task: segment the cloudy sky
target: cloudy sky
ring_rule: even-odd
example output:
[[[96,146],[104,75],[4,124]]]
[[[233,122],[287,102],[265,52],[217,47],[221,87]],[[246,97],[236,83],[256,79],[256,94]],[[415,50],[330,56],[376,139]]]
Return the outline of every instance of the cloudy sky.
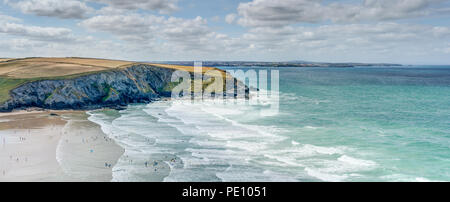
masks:
[[[408,64],[450,64],[450,0],[341,0],[337,1],[319,0],[129,0],[0,0],[0,57],[67,56],[110,58],[141,61],[194,60],[229,60],[282,61],[301,60],[325,62],[386,62]]]

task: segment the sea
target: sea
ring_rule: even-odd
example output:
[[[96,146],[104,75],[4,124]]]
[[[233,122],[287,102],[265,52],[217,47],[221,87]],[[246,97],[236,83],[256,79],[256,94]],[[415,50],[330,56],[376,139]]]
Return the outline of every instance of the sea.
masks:
[[[89,120],[100,125],[103,131],[125,149],[125,154],[113,168],[113,181],[149,181],[153,179],[154,169],[143,169],[145,162],[156,159],[168,166],[170,172],[161,180],[168,182],[298,182],[357,182],[450,181],[450,66],[403,66],[398,67],[312,68],[286,67],[261,68],[255,67],[221,68],[227,70],[279,71],[279,108],[277,113],[268,115],[261,112],[269,106],[262,100],[252,104],[247,100],[195,100],[183,99],[159,101],[148,104],[134,104],[121,111],[109,110],[89,111]]]

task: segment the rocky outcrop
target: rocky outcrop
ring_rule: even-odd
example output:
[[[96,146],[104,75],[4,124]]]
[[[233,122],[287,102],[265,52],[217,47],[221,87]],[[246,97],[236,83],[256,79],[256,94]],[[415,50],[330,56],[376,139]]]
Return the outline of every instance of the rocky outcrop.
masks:
[[[157,98],[170,96],[170,89],[166,89],[169,86],[172,74],[176,70],[152,66],[150,65],[140,64],[124,69],[101,72],[70,79],[48,80],[36,81],[24,84],[10,91],[11,99],[0,105],[0,111],[10,111],[14,109],[22,109],[34,107],[49,109],[93,109],[105,107],[116,107],[125,106],[131,103],[147,103]]]

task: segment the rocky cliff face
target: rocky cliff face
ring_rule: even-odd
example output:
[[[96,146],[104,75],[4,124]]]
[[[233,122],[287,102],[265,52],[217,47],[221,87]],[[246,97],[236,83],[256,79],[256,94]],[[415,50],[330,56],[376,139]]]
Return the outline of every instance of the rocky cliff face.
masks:
[[[10,111],[14,109],[21,109],[35,107],[50,109],[94,109],[104,107],[111,107],[124,106],[133,103],[146,103],[160,97],[166,97],[170,96],[170,89],[166,89],[170,82],[172,73],[176,70],[157,67],[142,64],[130,67],[125,69],[102,72],[71,79],[51,80],[46,80],[31,82],[23,85],[15,89],[10,92],[11,99],[0,106],[0,111]]]

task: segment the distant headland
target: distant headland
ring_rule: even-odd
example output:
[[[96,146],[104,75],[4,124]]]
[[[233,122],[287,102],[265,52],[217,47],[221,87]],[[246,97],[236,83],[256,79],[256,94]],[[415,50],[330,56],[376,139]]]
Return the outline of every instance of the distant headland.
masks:
[[[210,67],[268,67],[336,67],[340,68],[345,67],[385,67],[404,66],[401,64],[379,63],[326,63],[314,62],[300,61],[278,62],[268,62],[246,61],[207,61],[202,64]],[[194,64],[192,61],[165,61],[160,63],[178,65],[191,66]],[[159,63],[158,61],[153,63]]]

